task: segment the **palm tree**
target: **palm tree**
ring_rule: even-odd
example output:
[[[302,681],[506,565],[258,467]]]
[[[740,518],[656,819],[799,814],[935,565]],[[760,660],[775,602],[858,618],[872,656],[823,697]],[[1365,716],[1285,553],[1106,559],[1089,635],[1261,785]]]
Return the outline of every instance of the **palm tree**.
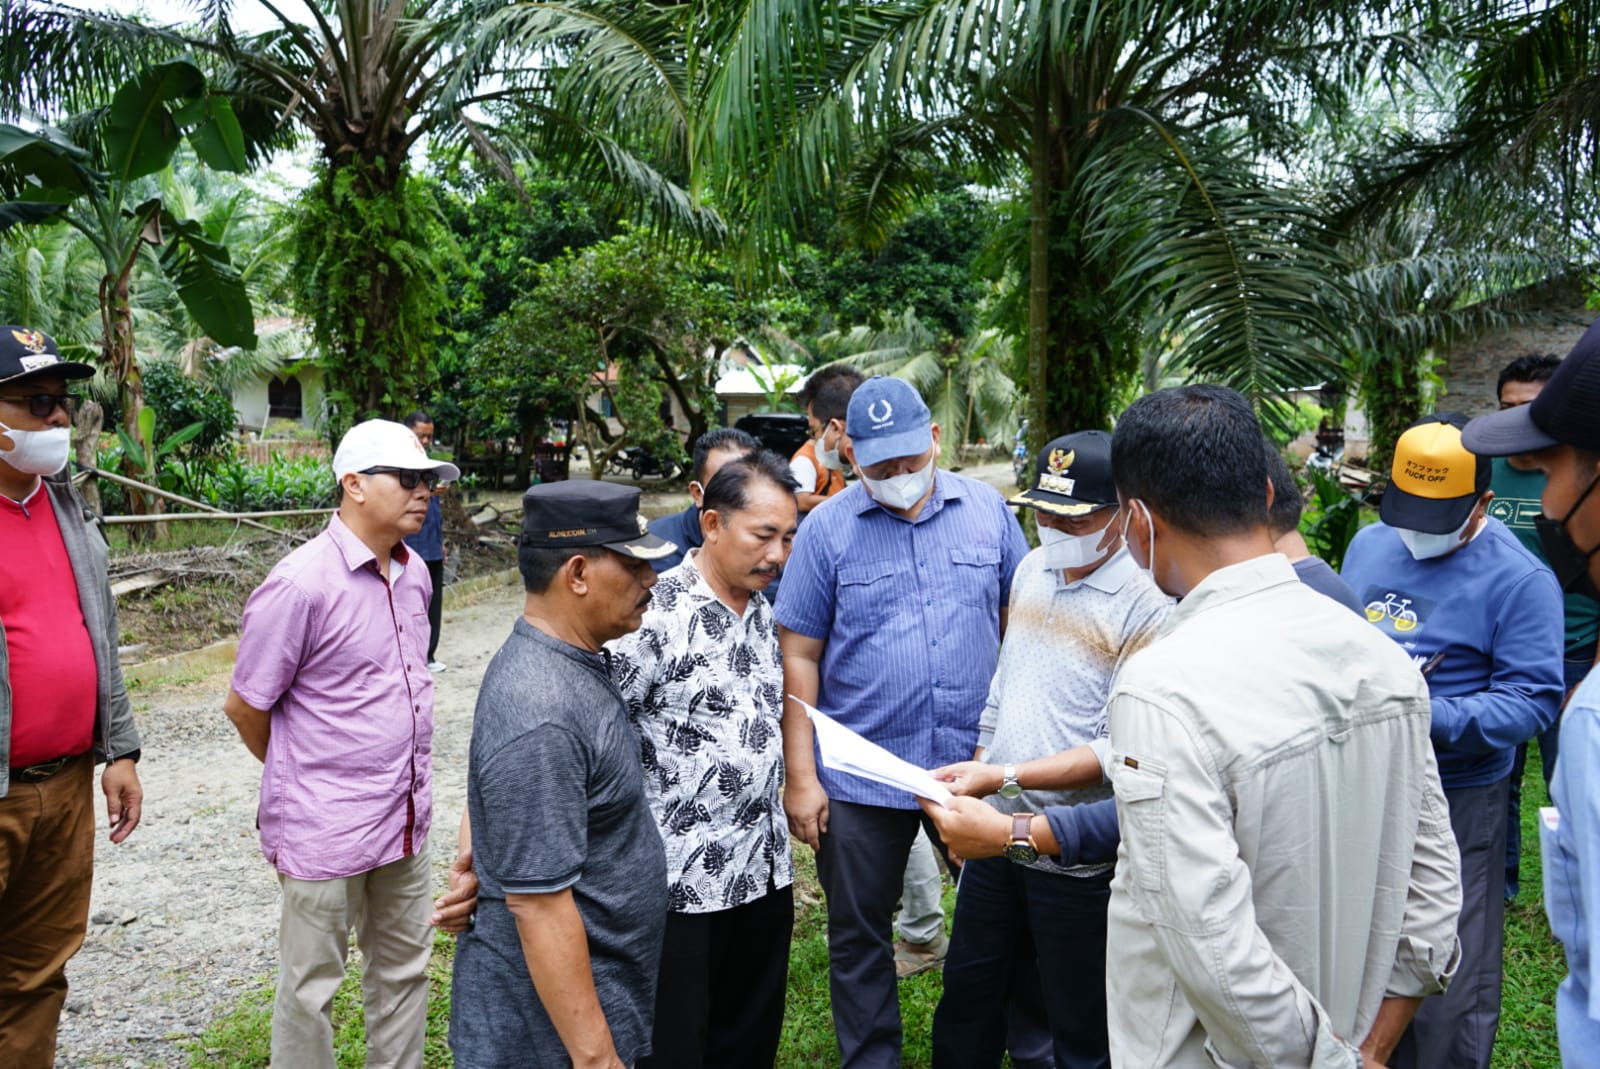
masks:
[[[312,320],[344,419],[408,408],[433,375],[428,354],[438,315],[447,298],[437,264],[445,233],[425,192],[409,187],[410,156],[420,140],[462,140],[492,154],[492,142],[468,115],[472,107],[531,93],[539,74],[476,58],[470,46],[476,29],[499,4],[488,0],[338,0],[306,3],[303,25],[273,3],[265,4],[280,24],[262,33],[239,34],[230,23],[227,3],[207,4],[200,24],[172,28],[42,0],[15,0],[0,6],[0,75],[17,107],[58,108],[102,100],[106,85],[138,57],[184,51],[200,56],[220,73],[242,119],[281,120],[279,144],[296,128],[310,135],[321,151],[317,180],[302,202],[296,234],[300,303]],[[484,89],[491,72],[498,84]]]
[[[868,373],[900,377],[918,389],[943,432],[947,446],[941,457],[945,465],[958,464],[963,446],[982,438],[990,442],[1010,439],[1018,424],[1018,390],[1006,367],[1009,339],[996,329],[984,329],[962,339],[930,329],[908,307],[900,316],[887,318],[879,330],[862,326],[829,333],[818,340],[818,351],[832,363],[848,363]]]

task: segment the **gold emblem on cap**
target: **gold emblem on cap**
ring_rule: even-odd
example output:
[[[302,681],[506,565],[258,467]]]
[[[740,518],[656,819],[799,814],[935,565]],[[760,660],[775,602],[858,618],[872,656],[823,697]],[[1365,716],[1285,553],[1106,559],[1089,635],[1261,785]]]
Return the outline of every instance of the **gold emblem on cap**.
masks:
[[[44,334],[35,330],[13,330],[12,334],[16,341],[33,353],[38,354],[45,352],[47,345],[47,340]]]
[[[1048,470],[1052,475],[1064,475],[1070,468],[1075,459],[1075,450],[1064,451],[1058,448],[1052,451],[1048,458],[1047,464]]]
[[[640,534],[643,535],[648,533],[648,522],[644,515],[638,514],[637,519]]]

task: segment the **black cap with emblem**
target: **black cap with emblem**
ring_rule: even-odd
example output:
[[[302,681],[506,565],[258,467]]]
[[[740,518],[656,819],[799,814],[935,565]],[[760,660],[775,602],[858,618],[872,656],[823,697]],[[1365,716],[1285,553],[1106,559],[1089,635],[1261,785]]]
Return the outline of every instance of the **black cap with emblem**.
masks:
[[[68,379],[81,379],[93,376],[94,368],[87,364],[62,360],[55,339],[38,330],[16,325],[0,325],[0,385],[33,376],[53,375]]]
[[[652,560],[668,555],[677,547],[649,531],[646,519],[639,513],[640,491],[636,488],[592,480],[571,480],[535,485],[523,494],[523,517],[520,544],[532,548],[572,548],[600,546],[634,558]]]
[[[1012,503],[1030,506],[1056,515],[1079,516],[1117,504],[1116,488],[1111,475],[1111,436],[1103,431],[1094,430],[1073,433],[1052,440],[1043,447],[1036,460],[1036,475],[1033,485],[1011,499]]]

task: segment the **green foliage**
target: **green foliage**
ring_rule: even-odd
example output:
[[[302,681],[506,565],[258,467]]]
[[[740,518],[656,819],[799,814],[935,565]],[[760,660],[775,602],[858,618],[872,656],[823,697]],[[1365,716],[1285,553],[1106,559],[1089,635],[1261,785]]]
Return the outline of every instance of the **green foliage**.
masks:
[[[1309,466],[1305,471],[1312,491],[1302,512],[1301,527],[1302,534],[1312,554],[1321,558],[1336,570],[1340,569],[1349,544],[1359,529],[1373,519],[1369,512],[1364,514],[1360,495],[1346,491],[1335,477]]]
[[[396,418],[429,393],[436,376],[432,355],[441,331],[439,316],[449,301],[443,266],[454,248],[427,185],[377,165],[353,166],[322,167],[292,212],[296,264],[293,275],[296,303],[310,321],[325,372],[332,419],[327,429],[331,441],[356,421],[373,417]]]
[[[576,415],[597,477],[620,448],[642,445],[664,459],[683,459],[681,442],[661,418],[662,399],[670,392],[690,419],[689,437],[703,433],[717,401],[712,388],[718,354],[732,339],[736,316],[730,286],[713,264],[700,258],[675,256],[637,233],[629,232],[539,267],[535,289],[506,316],[488,341],[479,368],[483,383],[472,391],[480,410],[519,420],[530,430],[542,430],[552,417]],[[590,398],[597,393],[609,398],[622,433],[614,437]]]
[[[334,507],[336,483],[329,460],[311,456],[288,459],[279,454],[272,454],[265,465],[252,465],[235,458],[221,464],[208,474],[198,496],[208,504],[230,511],[264,511]]]
[[[792,324],[807,332],[878,321],[882,315],[909,309],[932,329],[958,337],[974,331],[985,289],[976,271],[980,256],[998,221],[998,212],[963,186],[954,185],[927,198],[898,225],[876,251],[864,249],[841,225],[826,228],[819,247],[807,245],[797,250],[789,269],[791,285],[784,287],[786,296],[796,301],[804,318]]]
[[[165,361],[151,361],[142,373],[147,411],[153,412],[155,436],[166,438],[191,425],[198,425],[197,433],[176,447],[176,456],[183,460],[220,459],[231,455],[233,434],[238,418],[229,396],[186,376],[176,364]]]
[[[1262,425],[1267,437],[1280,452],[1291,442],[1305,434],[1317,429],[1326,415],[1325,409],[1307,398],[1301,398],[1291,403],[1283,399],[1268,399],[1262,403]]]

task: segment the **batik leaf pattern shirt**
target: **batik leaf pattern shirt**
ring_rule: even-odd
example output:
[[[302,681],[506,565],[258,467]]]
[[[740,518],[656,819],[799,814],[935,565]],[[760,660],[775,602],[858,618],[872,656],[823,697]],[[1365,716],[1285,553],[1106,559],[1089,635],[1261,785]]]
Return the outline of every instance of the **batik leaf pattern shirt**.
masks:
[[[698,549],[660,577],[640,629],[610,644],[613,674],[627,702],[630,720],[638,735],[647,796],[666,847],[670,911],[682,913],[715,912],[745,903],[792,882],[792,862],[781,796],[784,769],[781,738],[782,670],[775,623],[770,605],[760,593],[752,595],[742,616],[721,601],[697,570]]]

